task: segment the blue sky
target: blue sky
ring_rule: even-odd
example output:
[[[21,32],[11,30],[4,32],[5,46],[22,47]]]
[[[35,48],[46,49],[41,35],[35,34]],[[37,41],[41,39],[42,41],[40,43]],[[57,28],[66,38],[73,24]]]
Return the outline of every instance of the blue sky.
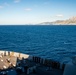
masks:
[[[44,22],[49,22],[57,20],[64,20],[69,18],[73,16],[76,16],[76,0],[0,0],[0,25],[7,24],[11,24],[9,25],[14,24],[34,24]]]

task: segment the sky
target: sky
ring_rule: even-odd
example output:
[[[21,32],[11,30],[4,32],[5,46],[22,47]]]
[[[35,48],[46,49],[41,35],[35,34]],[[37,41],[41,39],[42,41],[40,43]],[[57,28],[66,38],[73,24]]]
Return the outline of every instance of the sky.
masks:
[[[24,24],[22,25],[29,24],[36,24],[44,22],[51,22],[57,20],[64,20],[69,18],[73,16],[76,16],[76,0],[0,0],[0,25],[11,25]]]

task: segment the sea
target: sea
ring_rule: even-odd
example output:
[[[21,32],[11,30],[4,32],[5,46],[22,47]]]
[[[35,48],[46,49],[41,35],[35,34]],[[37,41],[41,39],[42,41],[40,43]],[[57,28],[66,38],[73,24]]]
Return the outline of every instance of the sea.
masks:
[[[0,50],[5,50],[19,52],[31,55],[38,56],[42,58],[56,60],[54,61],[64,62],[66,63],[72,60],[72,57],[76,55],[76,26],[74,25],[0,25]]]

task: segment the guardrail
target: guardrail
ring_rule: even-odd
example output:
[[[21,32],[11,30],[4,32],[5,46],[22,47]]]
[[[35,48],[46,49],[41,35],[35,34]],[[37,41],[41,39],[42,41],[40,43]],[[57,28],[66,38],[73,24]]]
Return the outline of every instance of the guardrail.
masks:
[[[8,55],[9,56],[13,56],[26,59],[33,61],[37,63],[43,64],[43,65],[54,68],[64,70],[66,64],[58,62],[53,60],[41,58],[36,56],[32,56],[27,54],[20,53],[11,51],[2,51],[1,49],[0,54],[0,55],[4,56]]]
[[[46,66],[58,69],[64,70],[66,64],[65,63],[61,63],[50,59],[46,59],[38,57],[33,56],[33,60],[34,62],[42,64]]]

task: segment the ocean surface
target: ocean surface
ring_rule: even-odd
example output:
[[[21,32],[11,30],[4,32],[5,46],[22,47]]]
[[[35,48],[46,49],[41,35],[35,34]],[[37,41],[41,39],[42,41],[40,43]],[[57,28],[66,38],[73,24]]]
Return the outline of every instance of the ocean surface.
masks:
[[[44,25],[39,26],[41,25],[37,26],[39,25],[27,25],[25,26],[21,25],[19,26],[15,25],[17,26],[10,25],[12,26],[7,25],[9,26],[0,26],[0,50],[6,50],[20,52],[32,55],[37,56],[44,58],[51,59],[61,62],[66,62],[71,61],[71,57],[75,55],[76,55],[76,26],[71,26],[73,25],[67,26],[69,25],[64,26],[48,25],[42,26]]]

